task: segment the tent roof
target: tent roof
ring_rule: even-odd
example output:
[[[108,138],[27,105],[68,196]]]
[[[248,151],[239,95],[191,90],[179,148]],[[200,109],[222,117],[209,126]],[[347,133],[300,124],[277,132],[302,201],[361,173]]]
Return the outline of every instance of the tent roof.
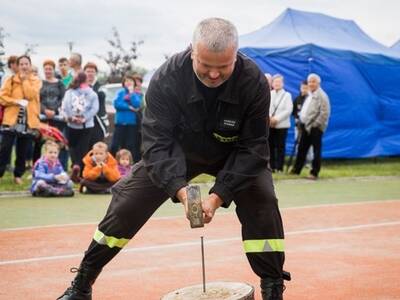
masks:
[[[396,50],[400,51],[400,38],[396,43],[391,46],[391,48]]]
[[[357,52],[378,54],[399,57],[398,52],[383,45],[373,39],[364,32],[354,21],[341,19],[318,13],[301,11],[288,8],[279,16],[269,24],[256,31],[240,36],[240,47],[265,48],[282,48],[298,46],[308,44],[314,44],[323,47],[333,49],[349,50]]]

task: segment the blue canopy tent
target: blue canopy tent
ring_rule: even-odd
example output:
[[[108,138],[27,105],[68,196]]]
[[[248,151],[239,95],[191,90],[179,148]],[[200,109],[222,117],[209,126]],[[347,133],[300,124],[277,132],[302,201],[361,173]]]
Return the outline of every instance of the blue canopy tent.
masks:
[[[263,72],[272,74],[281,73],[285,78],[285,89],[289,91],[294,99],[298,94],[300,82],[306,79],[307,75],[312,72],[320,75],[322,79],[322,86],[330,98],[332,111],[329,125],[323,141],[323,158],[353,158],[400,155],[400,53],[377,42],[364,33],[354,21],[340,19],[321,14],[287,9],[276,19],[265,27],[240,37],[240,51],[254,60]],[[293,126],[289,132],[286,151],[290,153],[293,148],[294,135]]]

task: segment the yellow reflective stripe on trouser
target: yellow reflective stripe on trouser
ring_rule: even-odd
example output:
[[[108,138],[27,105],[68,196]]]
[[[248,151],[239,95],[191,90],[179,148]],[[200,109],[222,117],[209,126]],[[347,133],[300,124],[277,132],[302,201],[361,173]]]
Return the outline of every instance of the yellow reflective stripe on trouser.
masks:
[[[98,243],[104,245],[106,245],[111,248],[117,247],[119,248],[123,248],[129,241],[129,239],[122,238],[118,238],[111,236],[107,236],[98,229],[96,229],[93,239]]]
[[[244,245],[244,249],[246,253],[267,252],[284,252],[284,239],[265,239],[263,240],[245,240],[243,241]]]

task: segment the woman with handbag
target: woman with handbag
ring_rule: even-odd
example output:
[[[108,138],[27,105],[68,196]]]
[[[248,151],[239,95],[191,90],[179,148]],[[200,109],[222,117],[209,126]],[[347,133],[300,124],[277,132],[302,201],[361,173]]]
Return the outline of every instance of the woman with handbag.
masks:
[[[16,158],[14,172],[14,180],[16,184],[21,184],[23,175],[25,171],[25,162],[29,143],[31,143],[33,138],[38,131],[39,125],[40,99],[39,94],[41,86],[41,80],[31,72],[31,60],[29,56],[24,55],[17,58],[18,69],[18,73],[8,78],[3,85],[0,91],[0,104],[5,106],[2,127],[1,125],[2,141],[0,147],[0,179],[4,174],[9,156],[10,156],[14,142],[16,142]]]

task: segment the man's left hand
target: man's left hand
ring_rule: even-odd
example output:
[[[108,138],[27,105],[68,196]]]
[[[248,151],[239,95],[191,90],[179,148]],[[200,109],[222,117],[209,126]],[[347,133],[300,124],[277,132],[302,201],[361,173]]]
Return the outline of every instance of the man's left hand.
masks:
[[[204,214],[204,223],[210,223],[214,215],[216,210],[223,204],[223,201],[217,194],[213,193],[211,194],[210,194],[208,198],[202,202],[202,207]]]

